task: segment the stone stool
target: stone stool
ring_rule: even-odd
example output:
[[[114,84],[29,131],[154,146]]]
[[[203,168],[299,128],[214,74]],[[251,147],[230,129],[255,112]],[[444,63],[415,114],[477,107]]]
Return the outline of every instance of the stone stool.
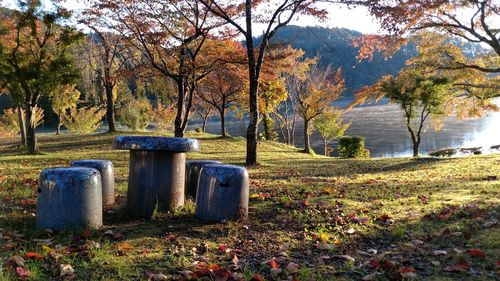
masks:
[[[193,139],[169,137],[139,136],[119,136],[115,138],[113,146],[116,149],[123,149],[130,150],[130,160],[127,199],[127,207],[132,213],[145,218],[150,218],[157,207],[161,210],[165,210],[172,211],[184,204],[185,174],[185,166],[186,152],[199,151],[199,145],[197,140]]]
[[[222,164],[222,161],[210,160],[190,160],[186,162],[186,166],[185,193],[186,199],[196,199],[196,195],[197,191],[199,177],[202,166],[209,164]]]
[[[43,170],[40,176],[37,203],[37,209],[36,224],[38,229],[50,229],[58,231],[69,228],[97,228],[101,227],[103,223],[102,206],[102,193],[101,176],[98,170],[92,168],[82,167],[69,167],[65,168],[54,168]]]
[[[112,205],[115,201],[115,180],[113,166],[112,162],[108,160],[77,160],[71,162],[70,165],[71,166],[85,167],[97,169],[101,174],[102,190],[102,195],[103,205]]]
[[[248,217],[249,187],[249,178],[247,170],[243,167],[231,165],[223,165],[209,164],[202,167],[199,180],[196,202],[196,214],[197,218],[207,221],[215,221],[245,219]]]

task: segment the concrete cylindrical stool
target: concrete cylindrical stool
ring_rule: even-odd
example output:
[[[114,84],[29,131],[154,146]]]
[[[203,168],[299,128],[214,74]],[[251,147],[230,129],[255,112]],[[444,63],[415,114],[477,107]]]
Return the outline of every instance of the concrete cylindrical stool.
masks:
[[[102,193],[101,176],[98,170],[92,168],[82,167],[69,167],[65,168],[54,168],[43,170],[40,176],[37,203],[37,209],[36,224],[38,229],[50,229],[58,231],[69,228],[98,228],[102,226]]]
[[[102,195],[103,205],[112,205],[115,201],[115,180],[113,166],[112,162],[108,160],[77,160],[70,163],[71,166],[85,167],[97,169],[101,173],[102,191]]]
[[[220,165],[212,164],[203,166],[200,173],[196,202],[196,215],[199,219],[209,221],[233,220],[240,219],[246,219],[248,215],[249,187],[249,178],[247,170],[243,167],[230,165]]]
[[[190,160],[186,162],[186,166],[185,171],[186,169],[185,190],[185,195],[187,199],[196,199],[196,195],[197,191],[199,177],[202,166],[210,164],[222,164],[222,161],[210,160]]]

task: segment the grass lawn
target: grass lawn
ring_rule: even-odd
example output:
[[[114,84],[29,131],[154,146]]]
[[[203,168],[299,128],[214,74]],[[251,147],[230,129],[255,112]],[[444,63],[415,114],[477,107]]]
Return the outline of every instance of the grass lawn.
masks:
[[[418,280],[494,280],[500,278],[500,180],[500,155],[494,155],[439,159],[429,158],[416,159],[404,158],[358,160],[340,159],[302,154],[296,149],[279,143],[263,142],[259,144],[259,167],[249,169],[251,180],[249,221],[208,224],[197,221],[194,215],[194,205],[191,201],[174,213],[157,213],[151,221],[131,219],[124,208],[128,173],[128,151],[111,150],[114,134],[99,134],[88,136],[44,136],[40,138],[42,155],[31,156],[20,154],[16,147],[16,140],[0,140],[0,279],[53,280],[71,279],[82,280],[198,280],[296,280],[405,280],[414,278]],[[35,204],[38,175],[44,168],[67,165],[70,160],[90,158],[109,159],[115,164],[117,203],[105,212],[103,230],[79,230],[57,233],[35,230]],[[245,140],[241,138],[220,139],[212,135],[189,133],[188,137],[200,139],[202,152],[187,154],[189,159],[215,159],[234,164],[244,164]]]

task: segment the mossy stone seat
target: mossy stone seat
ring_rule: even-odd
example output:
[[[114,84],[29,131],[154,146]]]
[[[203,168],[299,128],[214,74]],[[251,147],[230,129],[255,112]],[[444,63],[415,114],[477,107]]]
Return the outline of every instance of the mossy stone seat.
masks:
[[[71,228],[97,228],[101,227],[103,223],[102,210],[102,193],[101,176],[98,170],[92,168],[82,167],[67,167],[63,168],[54,168],[43,170],[40,176],[37,203],[37,209],[36,224],[38,229],[50,229],[58,231]]]
[[[186,163],[186,174],[185,189],[185,193],[186,199],[196,199],[196,195],[201,168],[205,165],[212,164],[222,164],[222,161],[210,160],[187,160]]]
[[[248,218],[249,184],[249,178],[247,170],[243,167],[231,165],[227,165],[209,164],[202,167],[200,175],[196,201],[196,214],[197,218],[207,221],[242,220]]]
[[[86,167],[93,168],[98,170],[101,175],[103,206],[112,205],[115,201],[115,178],[114,174],[113,163],[108,160],[98,160],[90,159],[88,160],[76,160],[71,162],[69,166]]]

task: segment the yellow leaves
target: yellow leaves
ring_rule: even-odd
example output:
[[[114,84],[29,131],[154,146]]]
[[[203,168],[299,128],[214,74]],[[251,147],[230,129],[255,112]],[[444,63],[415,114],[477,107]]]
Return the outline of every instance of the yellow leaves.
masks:
[[[120,251],[127,252],[125,251],[129,251],[135,248],[129,243],[127,242],[121,242],[113,245],[113,249]]]

